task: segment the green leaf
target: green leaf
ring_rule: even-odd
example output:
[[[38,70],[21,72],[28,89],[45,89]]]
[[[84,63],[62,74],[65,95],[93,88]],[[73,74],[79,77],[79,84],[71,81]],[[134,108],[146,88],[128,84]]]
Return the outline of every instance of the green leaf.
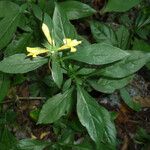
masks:
[[[0,1],[0,9],[1,15],[0,13],[0,18],[3,18],[0,22],[0,50],[3,48],[9,43],[13,36],[14,32],[15,32],[18,25],[21,12],[21,9],[20,11],[19,6],[14,3],[6,1]]]
[[[15,138],[9,130],[5,127],[4,130],[3,130],[1,135],[0,136],[0,148],[3,150],[17,150],[17,146],[16,148],[17,142]]]
[[[99,149],[102,146],[106,148],[107,146],[112,148],[109,148],[113,150],[114,150],[116,145],[116,130],[114,124],[111,119],[111,117],[108,111],[103,107],[98,104],[85,90],[78,86],[77,91],[77,112],[79,119],[81,123],[87,130],[89,134],[92,139],[96,144]]]
[[[146,130],[142,128],[138,128],[136,133],[134,139],[136,143],[141,144],[143,145],[144,143],[144,147],[145,149],[144,150],[148,149],[148,148],[150,145],[150,135]]]
[[[61,87],[63,80],[63,75],[59,60],[57,59],[59,58],[54,58],[53,56],[52,61],[52,77],[54,81],[59,88],[61,88]]]
[[[43,13],[41,9],[38,5],[32,4],[33,14],[34,12],[35,17],[42,21],[43,15]]]
[[[73,54],[70,55],[69,58],[75,60],[83,62],[88,64],[97,65],[101,65],[110,63],[120,60],[129,55],[128,53],[116,47],[114,47],[111,45],[103,43],[99,43],[97,44],[93,44],[86,46],[81,49],[77,50],[77,52]]]
[[[35,140],[31,139],[22,139],[24,140],[20,140],[18,144],[19,148],[22,150],[45,150],[43,149],[50,145],[50,143],[42,141]]]
[[[16,30],[19,17],[18,13],[16,16],[2,19],[0,22],[0,34],[1,32],[0,37],[0,50],[3,48],[9,43],[13,36],[13,34]]]
[[[131,49],[135,50],[139,50],[145,52],[150,52],[150,44],[149,44],[142,40],[135,39],[133,43],[133,48]]]
[[[19,9],[19,5],[16,4],[12,2],[8,1],[6,1],[2,0],[1,2],[0,0],[0,10],[1,14],[0,12],[0,18],[7,16],[10,16],[12,14],[16,14],[17,13]]]
[[[94,21],[92,21],[90,25],[92,34],[93,34],[93,36],[96,41],[96,42],[101,43],[105,43],[110,44],[114,46],[117,46],[117,41],[115,33],[111,27],[107,25],[106,25],[103,23],[98,22]]]
[[[126,89],[127,88],[122,88],[124,89],[120,89],[120,94],[124,102],[132,109],[136,111],[140,111],[141,107],[139,103],[134,102],[133,100]]]
[[[64,146],[68,144],[68,145],[73,144],[74,140],[74,136],[75,132],[72,130],[68,128],[64,129],[62,132],[62,136],[61,134],[60,138],[58,142],[64,145]]]
[[[135,22],[135,25],[137,29],[138,30],[144,27],[149,24],[150,24],[150,12],[143,11],[145,12],[140,12]]]
[[[37,121],[39,116],[40,111],[41,110],[36,108],[32,110],[29,112],[29,114],[30,118],[34,121]]]
[[[76,73],[79,75],[87,75],[97,70],[94,68],[83,68],[81,69]]]
[[[49,98],[43,106],[40,113],[39,117],[38,124],[43,124],[41,123],[45,124],[52,123],[56,121],[61,117],[65,115],[70,111],[72,104],[72,94],[73,90],[72,88],[66,91],[62,94],[60,93],[56,95],[51,98]]]
[[[13,55],[9,57],[3,59],[0,63],[0,71],[7,73],[26,73],[28,72],[36,69],[48,62],[48,59],[46,58],[38,57],[33,59],[27,58],[28,57],[24,54],[17,54]]]
[[[123,88],[125,86],[133,79],[133,76],[131,76],[124,78],[120,79],[116,79],[110,78],[101,77],[98,81],[96,80],[90,80],[88,81],[93,88],[98,91],[105,93],[112,93],[117,89]]]
[[[38,5],[42,10],[45,14],[46,13],[51,16],[53,15],[55,4],[56,0],[51,0],[47,1],[43,0],[38,0]]]
[[[13,126],[16,119],[16,112],[12,111],[14,110],[9,109],[4,112],[1,112],[0,119],[0,128],[2,129],[4,124],[5,128],[6,129],[7,129],[7,125],[13,124]],[[0,139],[2,135],[3,134],[0,134]]]
[[[26,48],[29,44],[31,40],[32,36],[30,33],[26,33],[22,34],[19,38],[19,40],[15,41],[13,41],[9,44],[4,52],[5,56],[7,57],[18,53],[22,53],[26,52]]]
[[[117,30],[116,32],[117,38],[117,47],[121,48],[122,49],[127,49],[128,44],[129,40],[129,38],[130,34],[128,30],[125,26],[121,25]]]
[[[62,91],[65,91],[71,87],[72,81],[70,77],[69,79],[68,79],[65,81],[63,86]]]
[[[58,4],[56,4],[53,17],[54,34],[54,38],[57,46],[61,46],[63,44],[63,40],[64,38],[68,38],[75,39],[76,37],[76,32],[74,27],[69,21],[67,17],[65,12],[60,8]]]
[[[147,40],[150,33],[150,26],[148,26],[150,25],[146,26],[143,28],[138,29],[136,32],[137,35],[141,38],[145,40]]]
[[[104,7],[104,12],[123,12],[127,11],[141,2],[141,0],[125,0],[127,1],[121,0],[108,0],[108,1],[105,8]]]
[[[95,10],[88,5],[80,2],[78,1],[63,1],[65,2],[61,2],[60,5],[63,9],[67,15],[67,17],[71,20],[79,19],[82,18],[90,16],[94,14],[95,12],[96,14],[96,10]]]
[[[147,63],[146,66],[148,69],[149,71],[150,69],[150,63]]]
[[[10,86],[10,81],[8,75],[4,74],[0,74],[0,102],[2,102],[5,97],[6,96]]]
[[[113,64],[102,69],[100,71],[98,74],[101,75],[108,77],[115,78],[122,78],[130,75],[134,73],[144,66],[145,65],[147,61],[146,58],[147,60],[147,55],[139,51],[130,51],[130,55],[128,56],[122,60]]]

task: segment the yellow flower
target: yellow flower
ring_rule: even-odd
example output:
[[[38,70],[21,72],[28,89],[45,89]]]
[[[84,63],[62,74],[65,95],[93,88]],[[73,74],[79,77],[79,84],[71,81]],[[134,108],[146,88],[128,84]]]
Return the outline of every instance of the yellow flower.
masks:
[[[37,57],[37,55],[43,54],[48,52],[49,50],[42,48],[38,47],[30,48],[32,47],[27,47],[27,52],[29,52],[29,54],[27,56]]]
[[[49,43],[52,45],[52,43],[53,45],[52,40],[49,29],[47,25],[43,23],[42,26],[42,30]]]
[[[31,135],[31,139],[36,140],[37,138],[32,132]]]
[[[77,41],[76,39],[72,40],[67,38],[63,40],[64,43],[65,44],[58,49],[59,50],[69,49],[70,47],[71,51],[72,52],[76,52],[76,50],[75,46],[79,45],[80,43],[81,45],[81,41]]]
[[[40,139],[42,139],[48,135],[49,135],[50,132],[42,132],[40,136]]]

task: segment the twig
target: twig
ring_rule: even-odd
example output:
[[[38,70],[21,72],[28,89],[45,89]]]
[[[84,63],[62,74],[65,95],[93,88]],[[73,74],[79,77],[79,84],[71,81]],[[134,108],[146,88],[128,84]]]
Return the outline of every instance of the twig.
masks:
[[[8,100],[1,102],[0,103],[1,104],[11,103],[20,101],[31,100],[45,100],[47,98],[45,97],[20,97],[16,96],[15,100]]]
[[[124,139],[123,144],[121,148],[121,150],[128,150],[129,139],[128,138],[126,134],[124,137]]]

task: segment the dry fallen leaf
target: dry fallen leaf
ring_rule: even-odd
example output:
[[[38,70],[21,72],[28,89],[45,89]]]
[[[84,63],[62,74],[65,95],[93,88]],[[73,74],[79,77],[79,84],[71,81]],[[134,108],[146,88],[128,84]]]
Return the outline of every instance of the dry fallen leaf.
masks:
[[[120,125],[120,123],[125,123],[129,121],[129,115],[131,112],[131,111],[125,104],[121,104],[117,117],[117,121]]]
[[[140,103],[142,107],[150,107],[150,97],[146,97],[137,96],[133,97],[133,99],[135,102],[139,102]]]
[[[123,144],[121,148],[121,150],[128,150],[129,140],[127,135],[124,136]]]

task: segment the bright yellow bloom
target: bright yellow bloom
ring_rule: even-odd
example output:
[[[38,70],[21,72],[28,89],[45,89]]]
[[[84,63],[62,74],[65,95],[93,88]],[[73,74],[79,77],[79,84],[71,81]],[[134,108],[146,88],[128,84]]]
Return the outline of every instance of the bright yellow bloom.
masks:
[[[31,135],[31,139],[36,140],[37,138],[32,132]]]
[[[32,47],[27,47],[27,52],[29,52],[29,54],[27,56],[37,57],[37,55],[43,54],[48,52],[49,50],[42,48],[38,47],[30,48]]]
[[[42,132],[40,136],[40,139],[42,139],[48,135],[49,135],[50,132]]]
[[[37,55],[38,55],[50,52],[53,53],[54,53],[55,49],[57,52],[57,50],[72,49],[69,51],[74,52],[76,52],[76,48],[75,47],[80,44],[81,44],[81,41],[77,41],[76,39],[72,40],[68,38],[63,39],[64,45],[59,48],[58,49],[55,45],[55,42],[53,38],[52,40],[51,34],[47,25],[43,23],[42,26],[42,30],[45,36],[48,41],[48,43],[52,46],[48,47],[50,46],[46,46],[46,48],[35,47],[31,48],[33,47],[27,47],[27,52],[29,52],[27,56],[37,57]]]
[[[77,41],[76,39],[72,40],[67,38],[63,40],[64,44],[64,45],[59,48],[58,50],[71,49],[71,52],[76,52],[76,50],[75,46],[79,45],[80,43],[81,45],[81,41]]]
[[[53,43],[49,29],[47,25],[43,23],[42,26],[42,30],[49,43],[52,45]]]

